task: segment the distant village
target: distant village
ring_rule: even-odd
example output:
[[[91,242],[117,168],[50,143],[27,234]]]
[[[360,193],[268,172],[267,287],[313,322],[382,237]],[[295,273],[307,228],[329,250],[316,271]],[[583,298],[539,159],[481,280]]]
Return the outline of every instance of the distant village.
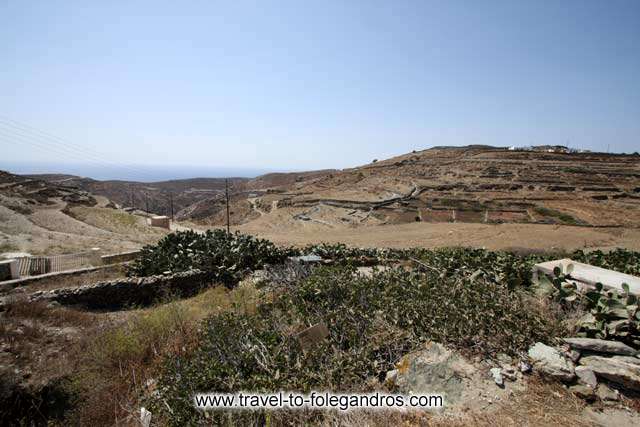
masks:
[[[512,146],[508,147],[508,150],[513,151],[534,151],[538,152],[561,153],[590,153],[591,150],[570,148],[566,146],[558,145],[541,145],[539,146],[530,146],[520,147]]]

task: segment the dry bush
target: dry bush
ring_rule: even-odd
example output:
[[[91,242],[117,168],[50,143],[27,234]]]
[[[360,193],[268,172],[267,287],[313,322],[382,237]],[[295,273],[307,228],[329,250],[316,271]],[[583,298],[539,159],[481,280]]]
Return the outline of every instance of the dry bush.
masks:
[[[81,351],[80,368],[75,376],[75,390],[81,397],[77,407],[68,417],[68,422],[79,425],[111,425],[115,423],[134,424],[139,416],[140,397],[153,389],[153,385],[148,386],[147,382],[157,377],[163,358],[167,356],[188,353],[195,346],[199,320],[209,315],[235,309],[245,309],[253,304],[255,289],[247,288],[230,291],[222,286],[208,290],[192,298],[176,302],[169,297],[159,305],[136,313],[124,324],[107,327],[86,340]]]
[[[96,317],[88,313],[64,307],[56,307],[45,301],[30,301],[25,297],[11,297],[6,304],[6,317],[16,319],[25,319],[34,320],[54,326],[63,326],[67,325],[80,326],[90,326]]]
[[[25,297],[21,296],[19,297],[13,297],[9,298],[5,305],[6,309],[7,317],[26,319],[41,319],[47,317],[50,311],[45,301],[30,301]]]

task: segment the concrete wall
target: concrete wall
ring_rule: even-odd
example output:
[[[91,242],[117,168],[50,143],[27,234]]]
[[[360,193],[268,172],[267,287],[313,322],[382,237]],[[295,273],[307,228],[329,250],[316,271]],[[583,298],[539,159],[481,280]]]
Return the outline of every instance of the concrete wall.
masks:
[[[135,277],[110,280],[76,288],[67,288],[37,292],[31,295],[31,300],[55,301],[63,305],[79,305],[91,309],[118,309],[131,306],[147,305],[170,296],[188,297],[211,284],[210,274],[197,270],[192,270],[165,276],[151,276],[139,278]]]

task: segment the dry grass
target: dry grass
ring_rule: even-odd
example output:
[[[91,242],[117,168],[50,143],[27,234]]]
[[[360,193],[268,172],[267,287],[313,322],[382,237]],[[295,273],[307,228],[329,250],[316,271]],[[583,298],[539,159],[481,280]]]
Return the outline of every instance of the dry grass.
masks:
[[[75,378],[76,390],[81,397],[79,405],[69,418],[70,423],[80,425],[111,425],[115,423],[134,424],[139,414],[139,399],[154,390],[154,380],[157,376],[164,358],[173,354],[185,354],[195,346],[199,321],[210,315],[227,311],[237,311],[242,312],[255,310],[258,293],[252,286],[242,286],[230,291],[223,286],[210,289],[192,298],[181,300],[168,300],[158,306],[130,312],[129,318],[119,325],[106,327],[85,339],[79,352],[78,369]]]
[[[43,324],[60,327],[69,325],[78,326],[89,326],[93,321],[95,316],[88,313],[64,307],[51,307],[47,302],[41,301],[29,301],[23,296],[19,297],[12,297],[7,301],[5,309],[7,318],[26,320],[32,322],[36,321]]]

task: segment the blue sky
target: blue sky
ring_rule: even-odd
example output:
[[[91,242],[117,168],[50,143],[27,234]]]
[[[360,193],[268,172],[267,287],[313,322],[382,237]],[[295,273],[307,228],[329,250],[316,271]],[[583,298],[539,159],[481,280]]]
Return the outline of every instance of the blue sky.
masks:
[[[0,147],[5,162],[69,162],[77,160],[41,145],[35,146],[29,132],[15,137],[1,120],[10,119],[61,138],[79,149],[109,163],[284,170],[348,167],[435,145],[491,144],[496,145],[563,144],[597,150],[640,151],[640,1],[550,1],[327,1],[150,1],[3,1],[0,5]]]

